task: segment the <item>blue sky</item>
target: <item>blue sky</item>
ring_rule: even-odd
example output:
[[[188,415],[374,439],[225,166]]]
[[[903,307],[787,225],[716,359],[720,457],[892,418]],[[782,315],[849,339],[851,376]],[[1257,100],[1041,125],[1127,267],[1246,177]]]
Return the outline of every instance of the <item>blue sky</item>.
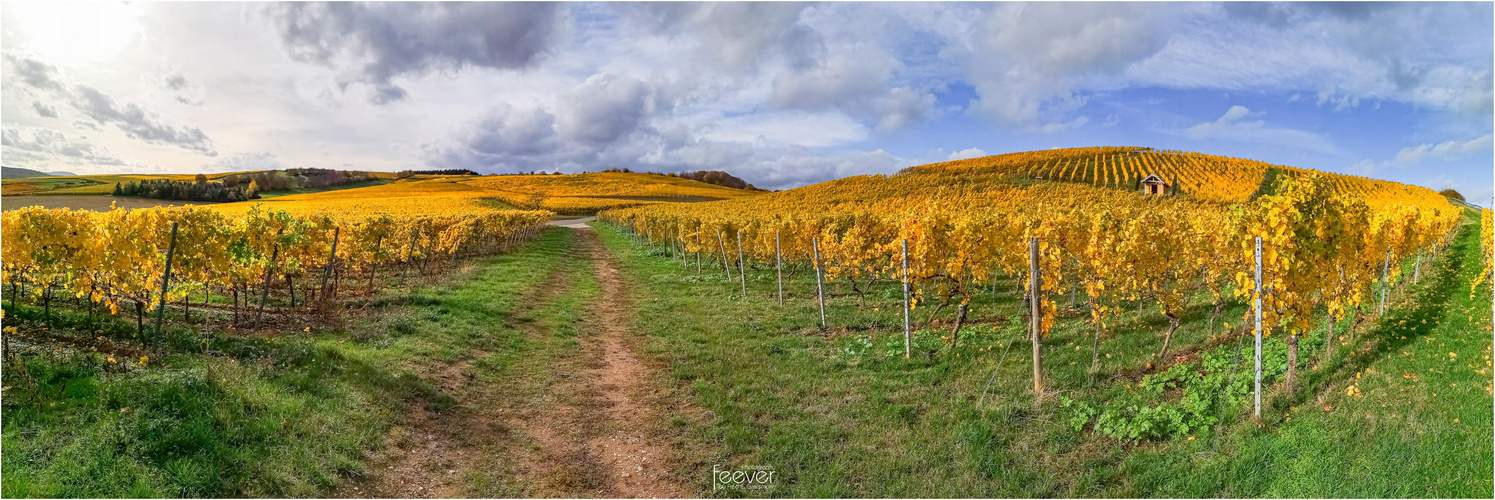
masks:
[[[964,157],[1057,147],[1122,145],[1191,150],[1459,190],[1484,205],[1492,194],[1492,65],[1495,18],[1491,3],[1169,3],[1123,3],[419,4],[71,4],[6,2],[0,22],[0,120],[5,128],[0,153],[6,165],[82,173],[220,171],[303,166],[378,170],[468,168],[482,172],[591,171],[619,167],[648,171],[727,170],[765,188],[787,188],[849,175],[894,172],[906,166]]]

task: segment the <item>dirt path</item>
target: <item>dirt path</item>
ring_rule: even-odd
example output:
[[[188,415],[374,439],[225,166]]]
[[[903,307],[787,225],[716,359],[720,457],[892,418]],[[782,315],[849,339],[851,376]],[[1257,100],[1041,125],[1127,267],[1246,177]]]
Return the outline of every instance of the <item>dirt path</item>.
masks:
[[[667,464],[670,449],[659,436],[662,413],[648,405],[648,369],[625,342],[634,313],[629,294],[612,260],[594,232],[588,229],[578,236],[590,250],[596,275],[601,287],[601,296],[594,306],[593,324],[597,326],[594,340],[601,348],[601,364],[593,371],[594,384],[605,405],[603,432],[587,441],[592,454],[610,466],[609,481],[617,496],[650,498],[687,496],[688,490],[670,477]]]
[[[569,226],[574,232],[574,247],[557,257],[590,267],[597,280],[599,295],[590,305],[576,337],[577,347],[539,364],[548,368],[549,376],[530,370],[502,384],[474,383],[474,364],[466,358],[453,363],[434,362],[416,370],[456,400],[455,407],[436,412],[423,401],[414,403],[406,425],[390,430],[382,450],[369,459],[369,475],[344,485],[334,496],[346,498],[445,498],[473,496],[586,497],[688,497],[690,489],[673,480],[668,469],[670,450],[663,433],[663,412],[651,405],[650,371],[626,343],[634,312],[628,290],[605,247],[589,226]],[[539,325],[528,319],[530,313],[546,307],[573,287],[563,265],[504,321],[539,344],[556,339],[553,325]],[[470,360],[487,354],[474,352]]]

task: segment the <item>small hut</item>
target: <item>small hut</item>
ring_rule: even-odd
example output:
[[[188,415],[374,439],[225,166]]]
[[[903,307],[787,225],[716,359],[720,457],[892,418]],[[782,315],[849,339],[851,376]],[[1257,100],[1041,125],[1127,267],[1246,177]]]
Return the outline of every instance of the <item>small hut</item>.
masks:
[[[1142,193],[1148,195],[1168,195],[1170,188],[1168,183],[1156,174],[1149,174],[1146,178],[1142,179],[1140,185]]]

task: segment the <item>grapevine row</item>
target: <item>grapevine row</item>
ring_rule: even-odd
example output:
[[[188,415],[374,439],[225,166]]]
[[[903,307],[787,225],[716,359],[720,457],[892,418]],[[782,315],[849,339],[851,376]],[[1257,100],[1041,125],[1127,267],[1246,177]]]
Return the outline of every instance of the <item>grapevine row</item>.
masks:
[[[458,257],[499,252],[534,234],[549,219],[549,212],[505,210],[463,215],[421,216],[372,215],[345,219],[331,214],[297,216],[281,210],[261,210],[257,205],[238,217],[205,207],[174,207],[97,212],[30,207],[3,213],[0,220],[3,225],[3,279],[12,289],[12,303],[23,284],[35,299],[48,300],[58,292],[101,305],[116,315],[122,305],[133,304],[137,317],[159,305],[168,252],[172,255],[165,303],[185,302],[214,293],[234,296],[236,314],[241,300],[248,306],[250,296],[261,297],[284,278],[294,303],[294,279],[316,282],[349,270],[367,275],[370,283],[379,267],[400,266],[426,271]],[[331,293],[325,285],[318,293]]]
[[[915,300],[965,301],[973,291],[994,281],[993,269],[1028,279],[1028,239],[1039,239],[1044,334],[1052,327],[1055,309],[1049,296],[1075,290],[1084,292],[1098,336],[1122,301],[1152,300],[1169,320],[1162,355],[1190,301],[1205,295],[1218,304],[1230,296],[1251,297],[1254,237],[1264,238],[1264,329],[1290,334],[1290,343],[1314,328],[1318,312],[1341,318],[1398,276],[1381,274],[1386,265],[1448,243],[1462,212],[1451,205],[1423,206],[1413,202],[1371,205],[1361,198],[1337,192],[1330,179],[1316,175],[1280,177],[1272,194],[1230,205],[1183,197],[1149,197],[1131,192],[1065,183],[1041,183],[1030,187],[986,185],[981,189],[935,188],[913,168],[898,176],[853,178],[759,197],[704,204],[651,206],[602,212],[601,217],[662,245],[733,261],[739,253],[756,262],[774,262],[778,258],[813,265],[817,250],[824,276],[833,280],[903,279],[900,251],[907,240],[909,280],[938,285],[942,296]]]

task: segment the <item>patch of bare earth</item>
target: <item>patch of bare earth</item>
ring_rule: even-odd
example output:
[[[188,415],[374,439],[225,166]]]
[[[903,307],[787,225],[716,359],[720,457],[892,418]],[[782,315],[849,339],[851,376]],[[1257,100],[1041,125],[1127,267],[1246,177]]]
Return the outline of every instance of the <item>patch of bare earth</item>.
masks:
[[[595,338],[591,339],[601,350],[600,363],[593,371],[594,383],[603,404],[601,415],[605,420],[599,433],[586,442],[592,454],[608,465],[608,478],[613,492],[622,497],[651,498],[688,496],[688,489],[670,476],[667,462],[670,452],[667,440],[663,438],[662,413],[647,403],[655,397],[650,392],[648,368],[625,342],[634,312],[627,289],[609,255],[594,232],[588,230],[581,233],[580,238],[590,250],[602,294],[594,306]]]
[[[422,498],[485,496],[662,498],[691,496],[689,488],[674,480],[669,473],[670,447],[649,369],[626,343],[634,312],[626,286],[596,234],[588,228],[578,228],[575,241],[581,246],[570,256],[590,263],[602,288],[579,335],[579,351],[547,361],[551,376],[508,381],[498,384],[472,384],[474,370],[468,360],[414,368],[457,400],[457,407],[438,413],[417,401],[406,424],[391,430],[382,451],[370,458],[368,474],[337,491],[337,497]],[[558,271],[514,312],[510,320],[538,342],[551,333],[546,326],[528,321],[527,315],[570,288],[564,272]]]
[[[333,495],[340,498],[453,498],[473,496],[469,479],[476,475],[489,475],[509,468],[504,452],[513,436],[510,428],[502,424],[508,414],[516,411],[495,388],[472,384],[475,374],[471,361],[486,356],[486,352],[474,349],[468,358],[449,363],[431,360],[423,365],[406,367],[430,381],[456,400],[456,405],[435,412],[425,400],[414,402],[404,425],[394,427],[385,435],[383,447],[368,459],[368,473],[345,484]],[[560,267],[547,278],[545,285],[537,287],[510,316],[511,324],[570,288]]]

